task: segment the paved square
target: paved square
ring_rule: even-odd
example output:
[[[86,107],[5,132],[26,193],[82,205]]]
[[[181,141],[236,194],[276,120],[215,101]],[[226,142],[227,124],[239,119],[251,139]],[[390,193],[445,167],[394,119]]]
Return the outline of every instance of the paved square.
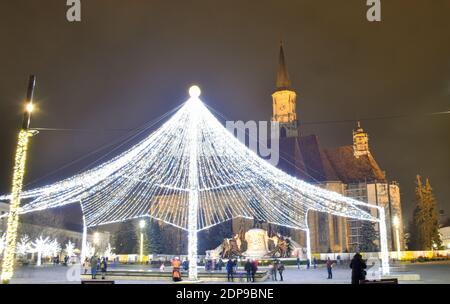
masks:
[[[72,267],[45,265],[40,267],[33,266],[19,267],[16,270],[15,275],[11,282],[13,284],[35,284],[39,283],[52,284],[80,284],[79,272],[80,268],[76,266]],[[333,279],[327,279],[326,268],[308,269],[298,269],[295,267],[287,267],[284,273],[284,282],[269,280],[260,283],[287,284],[350,284],[351,270],[345,265],[334,268],[333,273]],[[446,262],[441,262],[410,264],[402,264],[402,271],[420,274],[421,281],[400,281],[401,284],[450,284],[450,261]],[[150,281],[121,280],[115,283],[120,284],[172,284],[172,281]],[[149,267],[141,266],[120,265],[115,269],[131,269],[135,270],[147,268]],[[237,282],[233,284],[243,284]]]

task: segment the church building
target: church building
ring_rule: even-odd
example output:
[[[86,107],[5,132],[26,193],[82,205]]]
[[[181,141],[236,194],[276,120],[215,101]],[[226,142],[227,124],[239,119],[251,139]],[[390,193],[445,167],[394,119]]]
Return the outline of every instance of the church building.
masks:
[[[370,151],[368,134],[358,121],[354,131],[349,130],[348,143],[342,146],[331,148],[326,148],[320,145],[318,136],[311,134],[303,134],[301,127],[301,119],[306,116],[304,112],[299,118],[296,109],[298,98],[289,78],[283,45],[280,45],[278,66],[275,90],[272,95],[272,122],[279,122],[280,138],[280,159],[278,167],[289,174],[305,181],[335,192],[372,204],[385,207],[389,250],[396,250],[397,241],[393,227],[393,220],[396,215],[402,224],[400,194],[400,188],[396,182],[388,181],[386,174],[381,168]],[[309,212],[308,223],[311,234],[311,247],[313,253],[341,252],[354,252],[361,249],[365,237],[364,222],[317,212]],[[298,244],[306,244],[304,232],[290,229],[288,233]],[[404,246],[402,225],[399,228],[400,242],[402,250]],[[371,208],[370,212],[378,217],[376,209]],[[233,224],[233,231],[239,230],[239,225]],[[375,224],[373,230],[378,231],[379,227]],[[373,242],[379,246],[379,240]]]

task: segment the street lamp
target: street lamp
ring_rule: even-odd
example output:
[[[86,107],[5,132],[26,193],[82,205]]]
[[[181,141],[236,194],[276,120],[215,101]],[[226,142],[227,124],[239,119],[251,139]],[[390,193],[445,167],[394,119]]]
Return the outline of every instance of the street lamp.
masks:
[[[96,245],[97,247],[100,242],[100,236],[98,232],[94,232],[93,238],[94,248],[94,250]]]
[[[3,255],[3,259],[1,275],[1,281],[8,284],[13,275],[19,221],[19,212],[21,201],[21,195],[26,165],[27,152],[29,143],[29,138],[38,132],[35,130],[30,130],[31,115],[33,110],[33,98],[36,79],[35,75],[31,75],[29,79],[26,102],[26,110],[23,115],[22,126],[19,132],[15,158],[9,211],[6,233],[5,248]]]
[[[393,224],[395,228],[396,239],[397,255],[398,260],[402,259],[401,258],[400,254],[400,246],[399,231],[400,221],[398,216],[396,214],[393,219]]]
[[[146,220],[140,220],[139,224],[140,230],[140,262],[143,263],[143,229],[144,229],[146,224],[145,221]]]

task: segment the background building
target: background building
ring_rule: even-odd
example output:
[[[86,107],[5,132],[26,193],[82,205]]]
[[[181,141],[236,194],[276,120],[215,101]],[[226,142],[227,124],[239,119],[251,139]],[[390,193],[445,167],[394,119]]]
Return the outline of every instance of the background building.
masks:
[[[404,245],[400,195],[399,185],[395,182],[389,182],[385,173],[377,163],[369,148],[369,137],[359,122],[352,134],[353,141],[346,145],[335,148],[324,148],[320,145],[318,136],[302,134],[296,112],[297,94],[292,88],[287,69],[283,46],[280,45],[279,61],[275,91],[272,95],[273,121],[279,123],[280,129],[280,161],[278,167],[289,174],[332,191],[375,205],[384,207],[386,212],[389,249],[396,250],[395,234],[392,230],[392,219],[398,215],[400,222],[400,243],[403,250]],[[308,221],[311,233],[311,244],[313,252],[341,252],[358,250],[364,241],[365,237],[361,221],[353,220],[322,213],[310,212]],[[305,244],[305,237],[304,232],[280,228],[276,230],[291,235],[297,242]],[[235,220],[233,226],[234,234],[243,229],[247,230],[249,224],[242,220]],[[376,209],[370,209],[373,215],[378,217]],[[374,225],[375,232],[379,229],[378,225]],[[274,228],[263,225],[270,230]]]
[[[442,243],[442,247],[443,245],[444,249],[450,249],[450,226],[446,226],[448,227],[443,227],[439,229],[439,232],[441,237]]]

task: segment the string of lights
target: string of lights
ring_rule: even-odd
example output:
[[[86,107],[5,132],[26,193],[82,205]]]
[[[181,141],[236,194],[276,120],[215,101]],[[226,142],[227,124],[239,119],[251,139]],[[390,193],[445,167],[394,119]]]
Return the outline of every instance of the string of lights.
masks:
[[[199,99],[200,89],[194,85],[190,90],[190,97],[170,119],[147,137],[118,156],[91,169],[49,185],[28,190],[21,193],[21,198],[25,204],[19,209],[22,214],[81,202],[85,227],[92,227],[147,216],[187,231],[189,236],[188,251],[190,262],[189,278],[194,281],[197,277],[197,235],[199,231],[238,217],[248,218],[306,231],[308,235],[308,256],[311,258],[307,214],[310,210],[356,219],[384,223],[384,219],[374,217],[359,207],[376,207],[312,185],[289,175],[270,164],[245,146],[224,127]],[[2,195],[0,200],[10,200],[12,195]],[[382,237],[382,249],[387,251],[387,247]],[[386,259],[382,264],[388,267]],[[386,230],[380,229],[380,235]]]

